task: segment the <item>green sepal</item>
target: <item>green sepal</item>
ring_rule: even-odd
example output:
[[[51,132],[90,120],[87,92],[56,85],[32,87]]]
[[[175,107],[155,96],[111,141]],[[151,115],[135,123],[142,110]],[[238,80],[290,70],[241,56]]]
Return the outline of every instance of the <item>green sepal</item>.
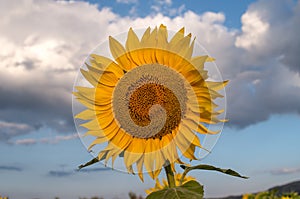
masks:
[[[79,170],[85,167],[89,166],[98,162],[99,162],[99,159],[98,158],[94,158],[88,162],[84,164],[80,164],[82,165],[78,166],[78,170]]]
[[[172,188],[168,188],[154,192],[153,192],[145,198],[147,199],[203,199],[204,192],[203,190],[203,186],[201,185],[197,182],[193,180],[188,182],[187,182],[181,186],[174,187]]]

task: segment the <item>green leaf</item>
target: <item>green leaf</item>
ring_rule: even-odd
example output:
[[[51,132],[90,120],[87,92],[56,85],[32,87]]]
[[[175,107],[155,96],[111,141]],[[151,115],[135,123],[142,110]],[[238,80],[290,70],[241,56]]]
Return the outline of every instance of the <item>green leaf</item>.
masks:
[[[193,181],[189,181],[181,186],[170,188],[165,189],[154,192],[147,196],[146,199],[202,199],[203,197],[203,186],[198,183],[199,182]]]
[[[233,170],[229,169],[224,169],[218,168],[210,165],[206,165],[202,164],[204,165],[199,165],[191,167],[188,167],[184,165],[181,165],[181,168],[185,169],[183,178],[189,171],[197,169],[204,170],[209,170],[216,171],[229,175],[242,178],[247,179],[249,178],[245,176],[241,176],[240,174]]]

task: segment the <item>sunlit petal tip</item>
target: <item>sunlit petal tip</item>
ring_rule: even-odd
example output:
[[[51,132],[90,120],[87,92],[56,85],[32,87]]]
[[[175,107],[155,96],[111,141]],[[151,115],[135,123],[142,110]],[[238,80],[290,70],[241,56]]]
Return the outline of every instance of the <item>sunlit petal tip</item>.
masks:
[[[143,173],[141,172],[139,172],[138,175],[141,181],[144,182]]]
[[[227,123],[225,122],[229,122],[229,119],[222,119],[224,120],[220,120],[220,122]]]
[[[223,86],[225,87],[229,82],[229,80],[225,80],[224,82],[223,80]]]
[[[147,172],[150,177],[154,180],[155,178],[154,172],[152,171],[148,172]]]
[[[129,174],[131,174],[135,175],[134,170],[133,172],[133,168],[134,167],[131,166],[127,167],[127,170]]]
[[[144,45],[148,39],[150,35],[151,28],[149,26],[145,31],[141,39],[141,44],[143,44]]]
[[[185,31],[185,27],[182,27],[178,32],[184,35]]]
[[[207,57],[206,62],[214,62],[216,59],[212,57]]]
[[[157,32],[157,26],[154,26],[156,27],[152,30],[151,34],[156,34]]]
[[[127,51],[131,52],[135,50],[140,48],[140,43],[139,39],[136,34],[131,27],[130,30],[129,30],[127,39],[126,43],[126,47]]]
[[[154,179],[158,179],[157,178],[161,172],[161,169],[157,169],[159,170],[154,171]]]
[[[159,28],[167,29],[165,28],[167,27],[163,24],[161,24]]]
[[[124,55],[126,52],[122,44],[111,36],[109,36],[109,44],[111,52],[111,53],[115,59],[117,59]]]

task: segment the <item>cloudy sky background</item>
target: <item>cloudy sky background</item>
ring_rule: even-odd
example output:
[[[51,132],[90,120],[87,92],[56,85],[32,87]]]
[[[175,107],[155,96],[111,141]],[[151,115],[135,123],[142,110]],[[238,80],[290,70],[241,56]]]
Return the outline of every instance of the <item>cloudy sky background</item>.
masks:
[[[72,117],[72,89],[79,67],[84,61],[87,55],[100,43],[106,40],[108,36],[126,32],[131,26],[135,29],[157,26],[163,23],[170,29],[176,31],[185,25],[187,32],[193,33],[199,43],[215,58],[224,79],[229,79],[230,83],[226,89],[227,99],[227,117],[231,120],[225,126],[223,133],[213,151],[203,162],[234,169],[252,178],[248,180],[242,180],[209,172],[192,173],[204,184],[207,197],[228,195],[263,190],[272,186],[300,179],[299,141],[300,137],[300,55],[300,1],[292,0],[247,0],[243,1],[233,0],[226,1],[216,0],[183,1],[167,0],[118,0],[112,1],[104,0],[80,1],[24,0],[14,1],[0,0],[0,154],[0,193],[16,199],[40,197],[49,198],[56,196],[68,199],[96,195],[108,198],[121,198],[131,190],[144,195],[144,189],[153,186],[154,182],[147,177],[144,184],[139,181],[138,177],[107,169],[100,165],[81,172],[74,172],[77,166],[91,158],[77,136]]]

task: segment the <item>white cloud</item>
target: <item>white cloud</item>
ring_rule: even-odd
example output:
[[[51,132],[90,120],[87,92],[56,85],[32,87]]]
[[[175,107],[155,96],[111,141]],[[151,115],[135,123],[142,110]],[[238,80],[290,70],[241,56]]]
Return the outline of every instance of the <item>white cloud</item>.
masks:
[[[117,3],[129,4],[133,4],[138,2],[138,0],[116,0]]]
[[[243,34],[240,36],[238,36],[235,43],[237,47],[242,47],[246,49],[249,49],[258,46],[262,45],[262,42],[266,42],[265,41],[263,37],[269,29],[269,24],[261,19],[258,12],[246,12],[242,17],[242,24],[243,24],[242,28]]]
[[[29,138],[17,139],[13,141],[9,141],[10,144],[21,145],[31,145],[40,143],[43,144],[58,144],[59,142],[71,140],[80,138],[78,137],[80,136],[76,133],[68,135],[59,135],[52,137],[46,137],[38,139],[39,138]]]
[[[287,66],[293,71],[300,72],[299,62],[300,62],[298,55],[300,51],[300,42],[299,38],[300,30],[300,1],[278,0],[266,1],[268,0],[260,0],[257,2],[252,4],[247,11],[242,17],[242,32],[236,39],[236,46],[246,50],[248,54],[249,60],[256,62],[253,64],[261,64],[260,62],[269,58],[277,59],[278,60]]]
[[[152,15],[155,15],[160,13],[164,15],[171,16],[171,17],[178,16],[182,15],[186,8],[185,9],[185,4],[183,4],[178,7],[174,7],[173,4],[172,0],[153,0],[153,1],[150,7],[153,12]]]
[[[159,14],[143,17],[121,17],[107,8],[97,9],[96,5],[78,1],[73,2],[39,1],[24,0],[17,3],[13,1],[5,2],[5,5],[0,5],[0,45],[6,48],[0,48],[1,65],[0,82],[0,116],[3,121],[28,125],[28,131],[41,126],[51,127],[60,133],[74,132],[71,109],[71,92],[78,68],[83,62],[87,54],[110,35],[115,35],[126,31],[131,27],[138,29],[163,24],[167,25],[170,30],[178,30],[185,25],[187,32],[192,32],[211,55],[217,58],[217,63],[225,79],[231,80],[227,90],[229,108],[228,115],[231,124],[238,126],[245,126],[265,120],[272,114],[283,113],[300,112],[299,102],[299,75],[292,72],[288,68],[299,71],[299,40],[298,36],[300,8],[299,2],[292,12],[280,11],[291,5],[275,7],[277,12],[264,12],[275,1],[260,1],[249,7],[242,20],[243,31],[228,29],[224,24],[226,16],[222,13],[207,12],[202,14],[197,14],[191,11],[182,12],[184,5],[173,18]],[[288,36],[280,38],[286,31],[285,27],[289,27]],[[162,4],[168,7],[173,1],[169,1]],[[283,14],[277,17],[276,13]],[[249,30],[254,28],[253,33]],[[249,24],[255,19],[252,25]]]
[[[269,172],[274,175],[284,175],[293,174],[300,173],[300,168],[282,168],[278,169],[272,170]]]
[[[56,136],[53,138],[49,137],[43,138],[39,140],[40,143],[55,144],[56,144],[62,141],[66,141],[75,139],[79,138],[79,135],[76,133],[74,133],[74,134],[62,136]]]
[[[30,145],[35,144],[38,142],[34,139],[33,139],[27,138],[29,139],[20,139],[15,141],[14,144],[19,145]]]
[[[30,126],[26,124],[22,123],[9,122],[3,121],[0,120],[0,141],[5,141],[11,138],[12,137],[20,135],[25,134],[33,130],[33,127]]]
[[[168,14],[169,16],[173,16],[182,15],[182,14],[185,9],[185,5],[184,4],[179,7],[177,8],[171,8],[168,10]]]

